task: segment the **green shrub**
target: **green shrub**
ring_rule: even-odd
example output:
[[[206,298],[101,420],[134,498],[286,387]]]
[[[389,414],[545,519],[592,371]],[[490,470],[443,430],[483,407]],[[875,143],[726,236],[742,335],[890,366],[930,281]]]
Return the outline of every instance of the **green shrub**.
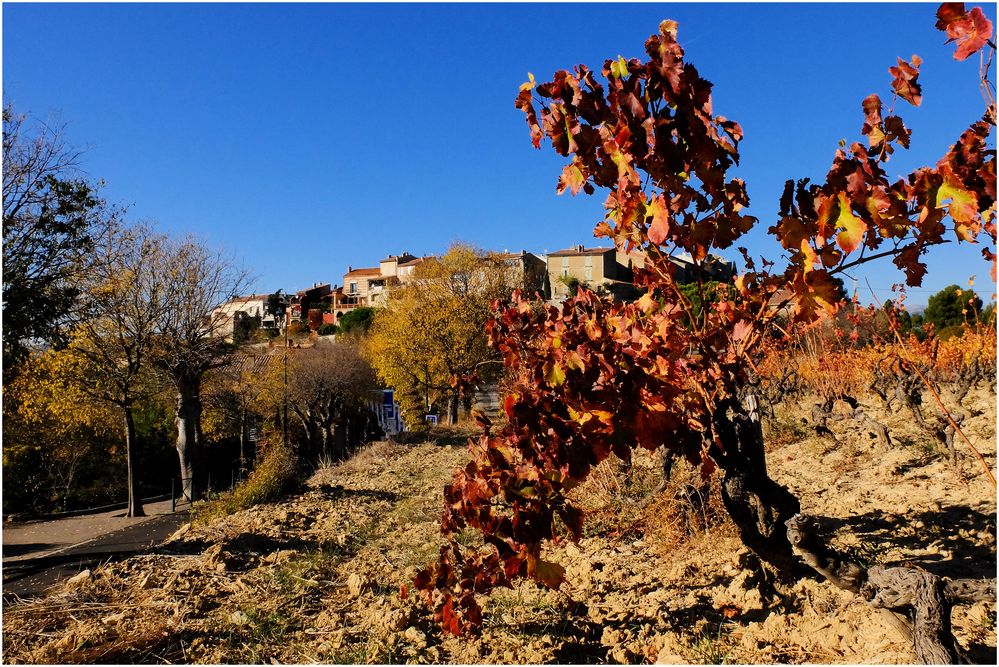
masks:
[[[332,335],[337,333],[338,329],[336,325],[329,323],[325,323],[320,326],[318,330],[318,335],[323,336]]]
[[[927,306],[923,313],[924,321],[933,323],[939,332],[952,326],[974,321],[982,309],[983,303],[972,289],[963,289],[957,285],[950,285],[929,298]]]
[[[280,335],[280,331],[276,328],[259,328],[254,334],[252,340],[255,342],[268,342],[276,338]]]
[[[369,330],[375,314],[375,308],[367,307],[359,307],[344,313],[340,318],[338,328],[339,333],[361,335],[366,334]]]
[[[258,466],[252,471],[248,478],[233,489],[195,508],[195,521],[199,523],[206,523],[262,503],[273,502],[296,487],[298,479],[298,459],[292,450],[280,441],[267,447]]]
[[[578,277],[569,275],[560,277],[559,280],[567,289],[570,297],[576,296],[581,288],[585,287],[586,283],[580,280]]]
[[[956,324],[954,325],[947,326],[937,331],[937,337],[940,341],[944,341],[950,338],[963,336],[965,329],[964,325],[960,324]]]

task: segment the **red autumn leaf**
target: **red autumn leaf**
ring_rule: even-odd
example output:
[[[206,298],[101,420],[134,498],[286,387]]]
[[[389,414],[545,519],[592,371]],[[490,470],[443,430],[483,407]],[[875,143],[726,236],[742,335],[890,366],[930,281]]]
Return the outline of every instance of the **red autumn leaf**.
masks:
[[[881,113],[882,107],[882,103],[878,95],[872,94],[863,100],[862,106],[865,116],[865,121],[861,133],[868,136],[869,146],[873,147],[881,144],[885,140],[885,135],[881,128],[882,120]],[[781,200],[783,210],[785,201],[790,201],[791,181],[787,181],[785,188],[785,192]]]
[[[581,510],[571,505],[566,504],[558,510],[558,514],[573,535],[574,539],[579,540],[582,536],[582,532],[584,515]]]
[[[811,238],[815,231],[815,225],[807,223],[797,216],[784,216],[777,225],[773,226],[769,229],[770,233],[776,235],[785,249],[798,249],[804,239]]]
[[[509,419],[512,420],[514,416],[513,411],[514,406],[516,402],[516,397],[512,394],[508,394],[504,400],[504,411]]]
[[[796,294],[796,299],[794,308],[796,317],[803,321],[811,321],[817,318],[822,312],[831,313],[836,311],[842,295],[840,286],[826,270],[815,270],[791,285]]]
[[[430,566],[418,572],[414,578],[413,581],[413,586],[419,590],[427,590],[430,586],[434,578],[433,566]]]
[[[737,605],[733,604],[722,604],[718,609],[726,619],[727,618],[731,619],[739,615],[743,612],[742,608]]]
[[[573,196],[577,195],[580,190],[586,182],[586,178],[575,161],[564,167],[562,175],[559,180],[556,190],[557,194],[561,194],[568,188]]]
[[[889,72],[893,77],[891,85],[896,94],[916,106],[921,105],[921,86],[917,81],[919,74],[919,67],[922,61],[917,55],[912,55],[911,63],[899,58],[897,67],[890,67]]]
[[[837,243],[846,254],[852,252],[860,245],[867,230],[867,224],[852,212],[849,200],[842,192],[839,196],[839,215],[836,221],[836,225],[839,230],[836,236]]]
[[[520,575],[523,568],[524,570],[524,559],[519,556],[512,556],[505,561],[504,568],[504,573],[509,579]]]
[[[963,61],[984,47],[992,36],[993,28],[991,21],[987,18],[979,7],[975,7],[969,12],[964,12],[964,3],[945,3],[938,9],[936,28],[945,31],[948,37],[947,43],[957,42],[958,46],[954,54],[955,60]]]
[[[660,195],[651,199],[646,208],[646,216],[652,218],[648,233],[649,240],[653,243],[659,245],[664,243],[668,237],[669,231],[669,217],[663,197]]]
[[[948,30],[950,24],[955,21],[962,19],[966,14],[965,6],[963,2],[948,2],[941,4],[936,13],[937,19],[935,26],[938,30],[944,31]]]
[[[906,128],[901,118],[894,115],[885,118],[883,124],[885,135],[888,141],[896,141],[908,150],[910,144],[911,130]]]
[[[482,623],[481,609],[475,600],[473,596],[469,595],[466,599],[463,599],[463,604],[465,608],[465,620],[468,625],[474,628],[480,627]]]
[[[997,279],[997,255],[988,248],[983,248],[982,253],[985,260],[990,262],[991,265],[990,270],[990,275],[994,284]]]
[[[522,85],[521,91],[516,99],[515,104],[516,108],[521,109],[525,114],[528,125],[530,129],[532,143],[535,148],[540,148],[542,137],[544,136],[543,131],[539,123],[533,103],[533,99],[530,89],[525,90]]]

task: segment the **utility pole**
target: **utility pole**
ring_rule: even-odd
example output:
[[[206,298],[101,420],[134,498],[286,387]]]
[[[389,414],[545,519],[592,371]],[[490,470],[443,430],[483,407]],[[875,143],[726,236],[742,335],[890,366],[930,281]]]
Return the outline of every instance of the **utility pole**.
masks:
[[[289,339],[288,324],[286,316],[288,304],[288,297],[281,289],[273,295],[279,298],[274,299],[273,308],[275,318],[279,320],[284,329],[285,349],[284,347],[283,369],[284,373],[283,384],[283,414],[282,418],[283,426],[283,440],[286,450],[289,443],[288,416],[288,355]]]
[[[283,391],[283,438],[285,449],[287,450],[289,443],[288,414],[288,359],[289,337],[287,311],[287,297],[285,296],[282,305],[282,314],[285,338],[285,344],[283,366],[284,366]]]
[[[288,416],[288,355],[289,341],[288,324],[286,320],[284,324],[285,336],[284,365],[283,396],[283,438],[286,451],[289,443]]]

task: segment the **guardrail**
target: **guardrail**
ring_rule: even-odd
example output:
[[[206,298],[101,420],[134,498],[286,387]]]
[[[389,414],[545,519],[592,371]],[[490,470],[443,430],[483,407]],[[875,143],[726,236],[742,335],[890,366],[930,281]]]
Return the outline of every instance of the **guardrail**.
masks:
[[[101,513],[118,509],[124,509],[128,507],[128,501],[124,501],[106,505],[60,512],[36,514],[24,513],[3,514],[2,519],[3,523],[7,523],[62,519]],[[190,479],[186,478],[181,480],[181,484],[178,495],[177,480],[172,479],[169,493],[140,499],[142,503],[157,502],[167,500],[171,500],[171,512],[176,511],[179,505],[191,505],[192,501],[184,491],[184,483]],[[233,488],[237,483],[245,478],[245,471],[238,471],[234,470],[231,476],[229,488]],[[211,475],[208,479],[209,489],[211,485]]]

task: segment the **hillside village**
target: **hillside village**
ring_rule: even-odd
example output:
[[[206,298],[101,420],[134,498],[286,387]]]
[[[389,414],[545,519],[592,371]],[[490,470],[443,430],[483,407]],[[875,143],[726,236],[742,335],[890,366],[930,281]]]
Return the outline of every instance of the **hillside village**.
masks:
[[[645,254],[639,251],[627,253],[613,247],[588,247],[578,245],[542,255],[526,251],[487,253],[511,270],[510,284],[518,285],[524,293],[541,295],[546,301],[558,304],[568,297],[574,284],[582,284],[622,301],[631,301],[639,297],[641,292],[634,284],[634,269],[645,267]],[[416,279],[420,264],[433,260],[435,256],[415,256],[406,251],[380,260],[377,266],[365,267],[348,266],[340,284],[317,282],[311,286],[288,294],[285,324],[301,320],[312,331],[339,324],[344,315],[359,307],[385,307],[393,287],[407,284]],[[218,307],[215,312],[222,320],[219,330],[231,341],[237,323],[247,322],[251,328],[273,330],[282,328],[278,318],[268,307],[268,292],[236,297]],[[701,265],[704,280],[731,281],[735,274],[735,264],[716,255],[710,255]],[[677,281],[683,283],[694,280],[694,262],[687,253],[670,258]]]
[[[29,81],[28,89],[4,90],[3,523],[2,657],[12,664],[997,664],[997,194],[994,7],[940,4],[932,37],[931,5],[763,11],[703,6],[661,18],[656,7],[572,8],[348,6],[329,4],[57,9],[27,3],[6,7],[5,82]],[[89,164],[61,128],[13,106],[13,96],[76,105],[95,141],[120,147],[99,156],[115,191],[81,169]],[[838,65],[823,50],[848,28],[873,23],[881,49]],[[594,246],[499,252],[494,227],[530,245],[566,243],[603,202]],[[312,270],[272,291],[276,260]],[[547,204],[567,191],[586,205],[554,215]],[[330,263],[329,248],[359,240],[370,244]],[[106,73],[77,92],[80,71]],[[230,248],[181,231],[191,225]],[[529,146],[549,155],[534,171]],[[682,46],[699,42],[696,68]],[[933,293],[918,311],[910,293]],[[514,140],[513,107],[526,123]],[[719,75],[730,92],[712,99]],[[648,19],[648,40],[630,41]],[[529,72],[516,90],[508,72]]]

